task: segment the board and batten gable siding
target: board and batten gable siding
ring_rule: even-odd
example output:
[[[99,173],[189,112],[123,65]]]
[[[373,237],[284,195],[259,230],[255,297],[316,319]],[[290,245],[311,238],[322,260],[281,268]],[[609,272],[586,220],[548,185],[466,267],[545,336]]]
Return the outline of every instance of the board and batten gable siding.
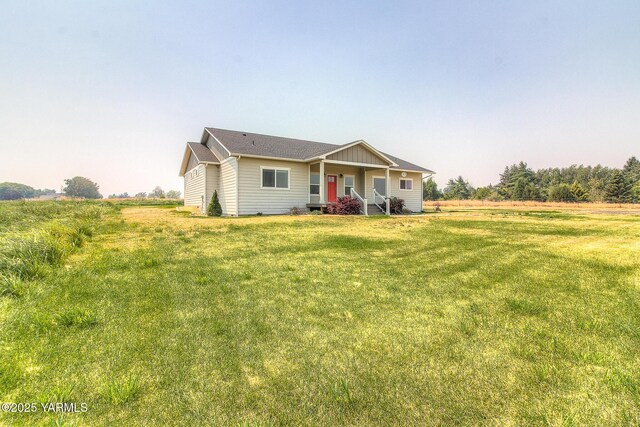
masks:
[[[203,203],[206,207],[206,202],[203,197],[206,197],[206,165],[200,164],[185,173],[184,178],[184,206],[193,206],[197,207],[201,210],[203,210]]]
[[[219,187],[219,197],[222,209],[223,215],[238,215],[237,207],[238,187],[238,160],[234,157],[229,157],[220,163],[219,175],[220,182]]]
[[[348,162],[372,164],[389,165],[386,161],[368,149],[360,145],[354,145],[354,146],[347,148],[327,156],[328,160],[344,161]]]
[[[307,163],[280,161],[243,157],[239,161],[239,209],[240,215],[248,215],[260,212],[267,214],[281,214],[288,213],[292,207],[306,209],[309,197],[309,167]],[[289,169],[289,189],[261,189],[261,167]]]

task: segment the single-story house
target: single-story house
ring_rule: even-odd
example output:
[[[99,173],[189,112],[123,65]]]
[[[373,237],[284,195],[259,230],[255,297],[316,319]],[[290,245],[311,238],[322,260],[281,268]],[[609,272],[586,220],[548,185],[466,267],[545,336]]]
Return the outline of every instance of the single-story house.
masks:
[[[214,192],[217,191],[224,215],[277,214],[287,213],[294,207],[301,209],[321,209],[337,201],[339,197],[349,195],[359,200],[362,214],[381,213],[389,214],[388,198],[394,196],[405,200],[406,208],[418,212],[422,210],[423,177],[430,175],[432,171],[380,151],[363,140],[338,145],[206,127],[199,142],[187,142],[179,174],[184,178],[184,206],[195,206],[204,212]]]

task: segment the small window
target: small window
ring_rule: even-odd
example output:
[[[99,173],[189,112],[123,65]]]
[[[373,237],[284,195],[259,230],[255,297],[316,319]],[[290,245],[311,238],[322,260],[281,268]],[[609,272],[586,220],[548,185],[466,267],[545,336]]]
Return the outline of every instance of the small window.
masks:
[[[261,188],[266,188],[289,189],[289,169],[261,168],[262,172],[262,179]]]
[[[191,174],[191,177],[194,178],[198,176],[198,170],[197,168],[193,170]]]
[[[351,189],[354,188],[354,176],[350,176],[346,175],[344,177],[344,195],[346,196],[350,196],[351,194]]]
[[[400,179],[400,190],[412,190],[413,188],[413,180],[411,179]]]
[[[320,193],[320,178],[319,174],[311,174],[310,179],[310,194],[313,195],[319,195]]]

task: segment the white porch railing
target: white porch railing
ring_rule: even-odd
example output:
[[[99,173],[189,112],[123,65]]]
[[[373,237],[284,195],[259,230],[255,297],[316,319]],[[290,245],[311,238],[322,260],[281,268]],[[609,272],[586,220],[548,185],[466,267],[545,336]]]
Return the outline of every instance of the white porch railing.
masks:
[[[366,216],[368,215],[368,210],[367,199],[362,198],[354,189],[355,188],[351,188],[351,197],[356,199],[359,200],[362,205],[361,210],[362,214]]]
[[[386,197],[382,195],[374,188],[373,189],[374,199],[374,203],[382,212],[386,212]],[[385,205],[384,207],[382,206],[378,203],[378,199],[382,199],[381,203]]]

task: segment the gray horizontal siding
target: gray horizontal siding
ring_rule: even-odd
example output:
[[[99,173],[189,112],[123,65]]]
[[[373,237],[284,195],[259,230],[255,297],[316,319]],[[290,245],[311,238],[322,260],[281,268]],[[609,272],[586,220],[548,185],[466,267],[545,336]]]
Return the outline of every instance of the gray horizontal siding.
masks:
[[[422,209],[422,173],[406,172],[407,176],[404,178],[413,179],[413,190],[400,190],[400,180],[402,172],[390,170],[390,197],[397,197],[404,200],[407,208],[415,212],[420,212]],[[366,197],[372,204],[374,199],[373,194],[373,176],[384,178],[385,174],[384,168],[379,170],[371,170],[366,172],[365,183],[366,186],[365,191]]]
[[[391,197],[397,197],[405,201],[405,206],[412,211],[419,212],[422,210],[422,173],[411,173],[407,172],[405,179],[413,179],[413,189],[409,191],[407,190],[400,190],[400,184],[401,172],[390,171],[390,180],[391,184],[390,193]]]
[[[291,207],[305,208],[308,201],[308,164],[302,163],[250,158],[240,158],[238,163],[239,177],[239,209],[240,215],[255,214],[259,212],[267,214],[279,214],[288,213]],[[290,189],[261,189],[261,167],[289,168]]]
[[[205,204],[207,207],[211,199],[214,191],[218,190],[218,197],[220,194],[219,185],[219,181],[220,167],[216,165],[206,165],[206,179]]]
[[[220,190],[219,194],[223,215],[237,215],[237,197],[238,167],[238,160],[234,157],[230,157],[221,162],[219,173],[220,182],[219,185]]]
[[[205,165],[200,164],[186,172],[184,176],[184,206],[196,206],[202,210],[204,198],[206,195],[206,170]]]

